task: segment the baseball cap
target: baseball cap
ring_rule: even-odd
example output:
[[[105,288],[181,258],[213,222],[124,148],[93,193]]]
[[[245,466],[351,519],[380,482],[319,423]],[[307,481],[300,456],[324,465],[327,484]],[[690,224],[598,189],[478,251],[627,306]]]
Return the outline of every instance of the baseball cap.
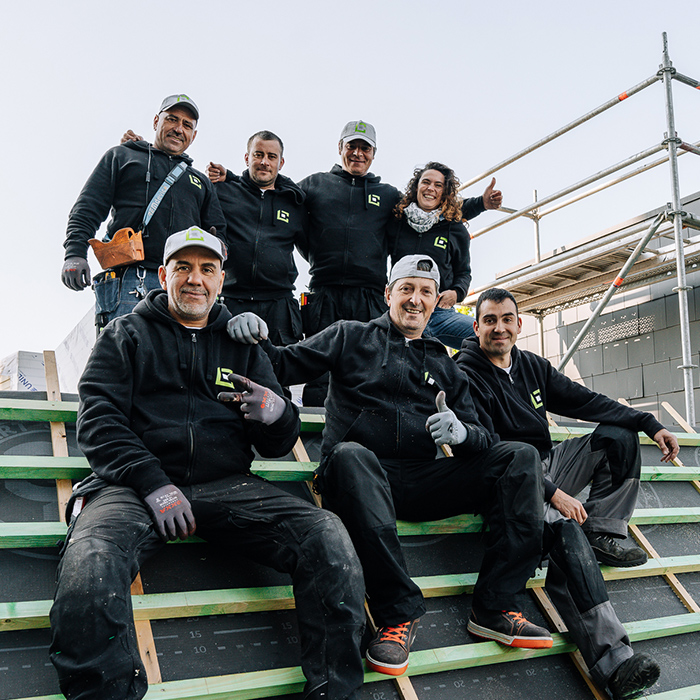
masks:
[[[424,278],[433,279],[436,283],[439,290],[440,282],[440,274],[436,262],[430,257],[426,255],[415,254],[402,257],[392,268],[389,277],[389,285],[400,279],[409,278]],[[419,263],[426,263],[422,266],[429,268],[426,270],[417,268]]]
[[[340,141],[344,144],[348,141],[359,139],[363,140],[376,149],[376,132],[372,125],[361,120],[348,122],[341,132]]]
[[[196,226],[193,226],[188,229],[172,234],[166,241],[164,249],[163,265],[166,265],[169,259],[176,253],[185,248],[194,246],[206,248],[214,253],[222,262],[226,260],[227,256],[227,251],[225,243],[217,237]]]
[[[185,94],[175,94],[167,97],[163,100],[158,113],[165,111],[175,106],[184,107],[190,110],[193,114],[195,119],[199,121],[199,109],[193,100]]]

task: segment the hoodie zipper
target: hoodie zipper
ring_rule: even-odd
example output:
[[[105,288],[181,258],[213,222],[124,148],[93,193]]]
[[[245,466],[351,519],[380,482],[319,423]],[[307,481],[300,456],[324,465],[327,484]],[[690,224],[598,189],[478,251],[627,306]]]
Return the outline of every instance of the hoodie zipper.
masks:
[[[194,465],[195,446],[195,436],[193,423],[194,413],[194,405],[193,388],[195,385],[195,369],[197,357],[197,334],[193,332],[191,335],[191,342],[192,352],[191,357],[190,378],[188,392],[188,414],[187,425],[189,446],[188,463],[185,484],[191,483]]]

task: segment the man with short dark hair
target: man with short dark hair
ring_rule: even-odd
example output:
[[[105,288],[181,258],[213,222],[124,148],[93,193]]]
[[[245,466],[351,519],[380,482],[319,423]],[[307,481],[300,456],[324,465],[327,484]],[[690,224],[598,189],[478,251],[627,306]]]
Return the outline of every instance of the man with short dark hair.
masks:
[[[347,700],[364,681],[359,645],[364,625],[362,573],[350,539],[337,517],[250,473],[254,447],[263,457],[277,458],[289,453],[299,434],[298,409],[284,397],[266,355],[260,348],[231,341],[225,329],[231,313],[215,300],[223,285],[226,250],[221,240],[195,226],[168,237],[158,274],[163,290],[152,290],[133,312],[114,320],[99,336],[79,384],[78,442],[94,473],[79,485],[68,505],[70,527],[59,570],[55,600],[50,615],[52,631],[51,659],[58,672],[61,690],[68,700],[138,700],[147,692],[146,673],[138,654],[129,586],[143,562],[171,539],[185,539],[195,532],[227,553],[246,556],[292,576],[301,640],[301,664],[307,680],[304,697],[313,700]]]
[[[293,257],[294,245],[303,238],[306,221],[305,195],[291,179],[279,174],[284,162],[282,140],[275,134],[266,130],[253,134],[248,140],[245,161],[247,169],[239,176],[214,163],[208,164],[207,173],[212,180],[225,217],[228,242],[235,254],[228,259],[224,267],[226,274],[222,295],[225,304],[234,315],[246,311],[254,312],[266,321],[270,330],[272,343],[285,346],[302,338],[302,325],[299,304],[292,294],[298,273]]]
[[[545,588],[562,617],[595,680],[602,687],[607,686],[615,700],[633,698],[655,683],[661,673],[658,665],[648,654],[633,652],[630,641],[609,600],[596,559],[612,566],[637,566],[648,559],[641,547],[623,547],[616,541],[627,537],[627,523],[634,509],[639,484],[640,462],[637,431],[643,430],[661,447],[663,461],[671,461],[678,453],[678,441],[649,414],[633,410],[568,379],[543,358],[518,348],[515,344],[522,327],[515,298],[506,290],[495,288],[482,293],[476,305],[475,338],[465,340],[455,362],[468,375],[479,418],[496,440],[520,440],[538,448],[544,473],[546,498],[543,551],[549,558]],[[588,436],[570,439],[553,448],[546,415],[547,408],[560,415],[603,422]],[[590,494],[584,505],[574,498],[592,479]]]
[[[466,376],[454,365],[440,341],[422,334],[438,301],[439,273],[436,263],[426,255],[404,256],[393,266],[384,296],[390,310],[380,317],[367,322],[341,320],[297,344],[279,348],[266,341],[266,327],[250,313],[233,318],[228,331],[240,342],[261,342],[282,384],[297,384],[330,372],[321,460],[315,482],[327,508],[339,515],[349,532],[362,563],[370,611],[380,629],[368,647],[367,660],[372,669],[390,675],[401,675],[408,665],[410,647],[425,609],[422,592],[409,576],[397,534],[396,518],[416,521],[433,520],[466,513],[482,513],[487,523],[486,552],[475,588],[468,631],[516,647],[546,648],[553,644],[549,632],[523,618],[519,600],[540,559],[543,500],[542,474],[537,453],[530,445],[503,442],[491,447],[491,439],[477,419]],[[446,458],[437,448],[450,444],[455,456]]]
[[[183,94],[169,96],[164,99],[153,121],[155,136],[153,145],[141,140],[132,131],[125,142],[107,151],[88,179],[70,213],[65,243],[65,260],[62,270],[62,282],[71,289],[79,291],[91,284],[90,268],[87,260],[88,240],[94,237],[102,222],[111,214],[104,240],[109,242],[119,230],[128,228],[143,232],[144,259],[108,270],[95,276],[93,283],[96,299],[96,324],[99,331],[113,318],[129,312],[150,289],[159,288],[158,269],[162,259],[164,243],[170,234],[196,224],[208,230],[214,226],[218,235],[225,238],[225,222],[212,186],[204,175],[192,167],[192,159],[184,153],[196,137],[200,111],[192,99]]]

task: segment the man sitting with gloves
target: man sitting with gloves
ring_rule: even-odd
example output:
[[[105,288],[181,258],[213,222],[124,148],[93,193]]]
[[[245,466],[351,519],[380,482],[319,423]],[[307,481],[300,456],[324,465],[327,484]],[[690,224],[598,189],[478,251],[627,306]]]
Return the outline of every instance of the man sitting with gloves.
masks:
[[[363,568],[371,613],[379,628],[366,653],[371,669],[395,676],[407,669],[410,647],[425,609],[422,592],[409,576],[397,534],[396,519],[419,521],[439,519],[466,513],[482,513],[489,526],[484,559],[475,589],[468,631],[511,646],[541,648],[553,645],[548,631],[525,620],[519,600],[540,559],[543,525],[543,478],[536,449],[522,443],[491,444],[491,437],[478,421],[466,375],[456,367],[439,341],[422,335],[438,299],[439,275],[436,263],[426,255],[409,255],[398,261],[392,269],[385,296],[389,312],[369,322],[339,321],[297,344],[278,348],[268,342],[266,325],[254,314],[242,314],[229,321],[229,332],[240,342],[260,343],[269,356],[280,384],[289,385],[310,381],[330,371],[321,460],[315,482],[327,508],[339,515],[351,536]],[[445,457],[437,446],[451,444],[455,456]]]
[[[218,544],[226,554],[242,555],[292,575],[302,646],[302,667],[307,679],[304,698],[346,700],[364,681],[359,644],[364,625],[363,588],[359,563],[349,537],[337,517],[250,474],[253,445],[263,457],[279,457],[289,453],[299,434],[298,410],[283,395],[266,355],[258,347],[232,342],[225,330],[231,313],[216,301],[224,280],[225,244],[214,236],[195,226],[171,235],[165,243],[163,263],[158,272],[162,290],[154,290],[128,315],[119,317],[100,334],[79,384],[78,442],[94,472],[77,489],[67,508],[71,521],[59,572],[55,601],[50,614],[52,632],[51,659],[58,672],[61,690],[67,699],[128,700],[143,698],[147,689],[146,673],[138,652],[129,587],[143,562],[170,540],[196,534]]]

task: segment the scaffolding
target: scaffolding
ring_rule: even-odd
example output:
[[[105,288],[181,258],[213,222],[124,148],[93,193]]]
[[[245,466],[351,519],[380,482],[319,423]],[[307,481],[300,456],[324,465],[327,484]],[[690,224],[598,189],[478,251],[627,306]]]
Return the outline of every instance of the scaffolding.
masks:
[[[682,363],[686,422],[696,426],[693,386],[690,335],[688,293],[692,288],[686,283],[686,266],[700,262],[700,235],[683,239],[683,229],[700,230],[700,218],[682,208],[677,157],[689,153],[700,156],[700,142],[690,143],[683,141],[676,132],[672,87],[673,80],[700,90],[700,82],[678,72],[669,58],[667,33],[663,32],[663,58],[658,72],[578,118],[464,183],[461,190],[494,174],[652,85],[661,82],[664,87],[666,131],[661,142],[541,199],[535,189],[532,203],[515,210],[501,207],[506,216],[472,234],[476,238],[520,218],[528,218],[534,223],[535,263],[498,278],[497,284],[513,293],[522,312],[534,315],[539,321],[540,349],[544,355],[543,317],[557,310],[598,300],[598,305],[563,357],[559,369],[569,361],[592,325],[616,292],[651,283],[665,277],[670,269],[675,269],[677,282],[673,290],[678,296],[682,350]],[[559,251],[543,260],[540,248],[540,220],[549,214],[668,162],[671,184],[671,201],[654,218],[651,224],[646,220],[596,236],[584,243]],[[480,292],[495,286],[491,283],[473,290],[464,301],[465,305],[474,306]],[[603,180],[662,151],[666,151],[665,155],[610,179]],[[672,245],[664,245],[664,239],[672,239]],[[611,272],[617,272],[613,281],[609,283]]]

